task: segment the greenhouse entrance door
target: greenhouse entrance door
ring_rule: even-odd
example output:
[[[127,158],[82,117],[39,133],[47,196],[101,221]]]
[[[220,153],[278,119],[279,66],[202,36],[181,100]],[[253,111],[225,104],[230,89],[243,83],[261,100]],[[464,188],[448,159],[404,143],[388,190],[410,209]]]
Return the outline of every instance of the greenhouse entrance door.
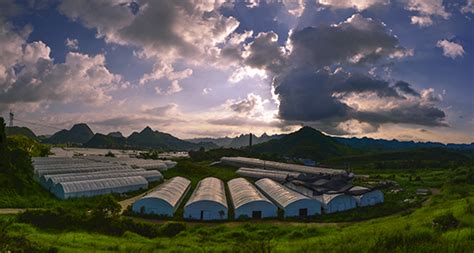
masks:
[[[299,209],[299,216],[302,217],[307,217],[308,215],[308,209],[306,208],[301,208],[303,209]]]
[[[200,216],[200,220],[210,220],[211,218],[211,213],[210,211],[202,210],[201,211]]]
[[[262,212],[260,211],[252,211],[252,218],[255,219],[261,219],[262,217]]]

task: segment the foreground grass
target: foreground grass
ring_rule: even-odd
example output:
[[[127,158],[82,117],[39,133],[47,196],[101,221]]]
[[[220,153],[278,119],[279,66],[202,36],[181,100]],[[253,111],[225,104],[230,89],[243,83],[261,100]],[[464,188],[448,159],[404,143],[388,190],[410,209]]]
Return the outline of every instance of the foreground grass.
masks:
[[[316,223],[286,223],[267,221],[256,223],[231,223],[223,224],[187,225],[186,229],[174,237],[159,237],[150,239],[128,232],[119,237],[78,231],[65,231],[41,230],[27,224],[16,223],[8,227],[7,234],[11,236],[24,237],[29,242],[45,250],[57,249],[61,252],[107,252],[111,251],[130,252],[471,252],[474,248],[474,236],[473,232],[474,224],[474,188],[471,184],[465,187],[467,191],[460,191],[455,187],[446,189],[439,195],[433,196],[431,201],[415,211],[351,224],[342,224],[324,225]],[[451,212],[459,222],[456,228],[445,231],[440,231],[434,228],[432,224],[435,217]]]

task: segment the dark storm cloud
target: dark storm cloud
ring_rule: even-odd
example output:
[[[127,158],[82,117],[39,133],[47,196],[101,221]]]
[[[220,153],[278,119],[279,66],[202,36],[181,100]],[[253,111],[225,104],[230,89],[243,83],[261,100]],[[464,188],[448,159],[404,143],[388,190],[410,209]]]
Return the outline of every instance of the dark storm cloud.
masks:
[[[249,54],[245,59],[245,64],[255,68],[264,69],[276,73],[280,72],[284,68],[286,59],[282,48],[278,43],[278,34],[271,32],[266,33],[262,33],[258,34],[254,41],[249,44],[246,49]]]
[[[436,107],[426,105],[416,104],[414,105],[397,107],[389,110],[383,110],[372,112],[358,112],[355,116],[357,119],[365,122],[369,122],[373,124],[392,123],[402,123],[422,125],[429,126],[449,126],[444,121],[446,116],[444,112]]]
[[[355,64],[368,63],[373,63],[380,59],[393,56],[406,54],[407,50],[400,46],[397,37],[388,32],[383,24],[371,19],[366,19],[358,14],[339,24],[330,26],[326,25],[315,27],[308,27],[295,32],[291,36],[291,41],[293,49],[291,56],[292,64],[320,67],[338,63],[351,63]]]
[[[409,83],[403,81],[399,81],[394,84],[394,87],[400,91],[401,92],[405,94],[414,96],[419,97],[420,97],[420,93],[415,90],[411,87]]]

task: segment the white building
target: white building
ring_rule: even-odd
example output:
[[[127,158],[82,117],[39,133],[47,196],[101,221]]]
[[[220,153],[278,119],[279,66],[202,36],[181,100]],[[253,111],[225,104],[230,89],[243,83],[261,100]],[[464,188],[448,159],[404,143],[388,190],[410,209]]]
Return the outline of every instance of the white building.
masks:
[[[375,205],[384,202],[384,196],[383,192],[377,189],[370,189],[365,187],[357,186],[353,186],[349,191],[354,197],[356,201],[358,206],[362,207]]]
[[[184,208],[184,219],[203,220],[224,220],[228,218],[228,209],[224,183],[220,180],[211,176],[200,181],[186,204]]]
[[[153,214],[163,216],[172,217],[180,205],[186,194],[190,190],[191,183],[188,179],[181,177],[175,177],[169,180],[168,180],[156,188],[156,190],[148,194],[137,201],[132,205],[132,211],[138,213]]]
[[[113,178],[102,179],[83,181],[63,182],[55,185],[52,190],[52,193],[56,196],[61,199],[75,198],[80,197],[88,197],[112,193],[121,193],[143,189],[148,189],[148,181],[144,177],[140,176],[133,176],[135,177]]]
[[[280,208],[284,211],[284,217],[300,217],[313,216],[321,213],[321,204],[318,200],[312,199],[302,194],[292,190],[268,178],[264,178],[257,181],[255,185],[267,196]]]
[[[252,218],[256,219],[272,217],[276,217],[278,208],[267,198],[253,185],[244,178],[237,178],[231,180],[227,183],[230,193],[234,210],[235,218]]]
[[[348,195],[341,193],[338,193],[334,194],[324,194],[320,196],[314,197],[321,200],[323,208],[324,213],[331,213],[344,211],[356,208],[357,205],[356,200],[353,196]]]

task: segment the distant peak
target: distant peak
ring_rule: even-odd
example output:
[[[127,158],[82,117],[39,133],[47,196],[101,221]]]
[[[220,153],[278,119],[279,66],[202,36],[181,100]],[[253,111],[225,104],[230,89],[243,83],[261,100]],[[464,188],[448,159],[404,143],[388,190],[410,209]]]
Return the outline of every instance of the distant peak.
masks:
[[[84,123],[81,123],[73,125],[73,127],[69,130],[72,131],[84,131],[84,130],[88,132],[92,132],[92,131],[88,125]]]
[[[142,133],[149,133],[149,132],[153,133],[154,132],[151,128],[151,127],[148,126],[144,128],[141,132]]]

